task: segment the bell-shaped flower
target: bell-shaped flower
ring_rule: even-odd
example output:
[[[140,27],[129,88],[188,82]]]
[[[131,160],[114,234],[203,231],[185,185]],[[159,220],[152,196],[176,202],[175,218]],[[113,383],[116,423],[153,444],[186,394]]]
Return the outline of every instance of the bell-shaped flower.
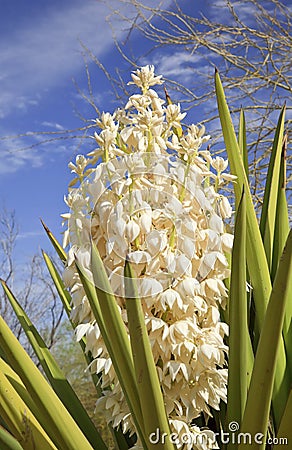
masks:
[[[129,243],[131,243],[139,236],[140,232],[140,228],[139,226],[135,221],[131,219],[126,225],[125,228],[125,236]]]
[[[70,184],[66,203],[70,211],[64,214],[64,245],[69,245],[68,257],[63,279],[72,296],[71,319],[77,324],[76,333],[77,340],[86,337],[86,351],[91,352],[94,359],[88,370],[101,374],[102,395],[97,404],[104,412],[106,420],[114,427],[119,427],[125,432],[135,433],[135,426],[123,392],[75,266],[75,258],[85,274],[93,282],[90,264],[91,241],[97,247],[115,296],[118,310],[127,330],[128,320],[125,305],[124,266],[126,257],[133,267],[146,325],[172,432],[178,435],[178,448],[192,450],[193,442],[181,443],[182,433],[191,438],[200,437],[201,430],[192,424],[201,414],[211,415],[211,408],[218,409],[221,400],[226,401],[227,370],[223,369],[227,350],[224,340],[229,328],[220,318],[218,305],[225,307],[228,294],[223,281],[229,276],[230,270],[224,252],[231,253],[233,236],[226,232],[224,219],[232,216],[232,208],[227,197],[217,191],[223,182],[233,180],[233,176],[225,173],[228,162],[221,157],[213,158],[209,150],[203,149],[210,136],[205,136],[205,127],[193,124],[186,126],[182,123],[186,116],[177,104],[166,105],[152,86],[163,83],[161,77],[155,75],[153,66],[146,66],[134,72],[131,83],[139,87],[141,92],[135,92],[128,100],[125,107],[118,109],[112,114],[105,112],[94,122],[99,129],[93,136],[99,147],[86,156],[80,155],[69,166],[76,176]],[[196,444],[196,448],[204,450],[212,444]]]

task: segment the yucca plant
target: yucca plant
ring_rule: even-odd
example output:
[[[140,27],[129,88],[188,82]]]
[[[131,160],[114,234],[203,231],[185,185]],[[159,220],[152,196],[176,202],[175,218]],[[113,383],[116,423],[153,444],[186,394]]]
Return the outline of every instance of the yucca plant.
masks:
[[[153,67],[146,66],[132,75],[133,82],[143,93],[131,96],[125,110],[119,110],[112,116],[106,112],[97,123],[102,132],[94,135],[99,148],[85,157],[80,155],[70,167],[77,177],[72,181],[67,201],[71,212],[63,216],[68,224],[63,248],[47,227],[43,225],[64,267],[64,273],[60,274],[47,253],[43,255],[48,269],[91,371],[97,394],[97,408],[104,410],[117,449],[209,449],[268,449],[273,443],[282,448],[291,442],[292,398],[291,390],[292,372],[292,296],[291,235],[285,191],[285,165],[286,139],[284,135],[285,107],[281,112],[272,149],[260,222],[258,223],[248,182],[248,162],[244,112],[240,116],[238,138],[235,133],[219,76],[216,71],[215,82],[219,113],[231,174],[225,174],[226,162],[221,158],[213,158],[209,151],[199,149],[208,139],[199,126],[186,127],[182,122],[185,116],[167,95],[167,107],[151,87],[161,83],[161,77],[155,77]],[[45,374],[45,379],[0,317],[0,449],[53,449],[66,450],[107,449],[106,445],[36,329],[7,285],[2,281],[3,288],[32,346]],[[220,191],[224,181],[234,181],[235,221],[230,280],[227,259],[232,247],[232,236],[226,232],[222,219],[230,217],[232,211],[226,196]]]

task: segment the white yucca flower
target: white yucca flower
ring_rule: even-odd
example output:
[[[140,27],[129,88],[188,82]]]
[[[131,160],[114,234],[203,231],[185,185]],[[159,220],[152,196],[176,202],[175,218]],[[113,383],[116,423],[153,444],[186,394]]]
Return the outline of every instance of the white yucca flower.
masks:
[[[79,156],[69,166],[79,179],[78,187],[70,187],[67,202],[71,212],[62,215],[67,224],[65,245],[70,244],[68,263],[62,278],[72,294],[72,319],[77,323],[76,336],[78,340],[86,335],[87,347],[95,359],[89,370],[100,373],[103,395],[97,402],[97,407],[114,427],[121,426],[123,431],[135,431],[126,401],[74,265],[75,254],[91,280],[89,242],[94,240],[103,261],[123,319],[127,327],[127,316],[125,307],[123,270],[126,256],[131,263],[135,273],[153,353],[172,431],[180,435],[183,431],[193,437],[202,433],[193,421],[202,414],[211,415],[210,408],[219,409],[220,400],[226,401],[227,370],[225,366],[226,346],[223,339],[228,330],[227,325],[221,322],[218,307],[225,307],[227,294],[223,280],[230,276],[225,253],[231,252],[233,237],[225,231],[223,219],[230,217],[232,212],[228,199],[218,192],[218,187],[233,178],[225,173],[227,162],[220,157],[213,159],[209,151],[201,147],[210,137],[204,135],[205,129],[196,125],[182,127],[181,122],[187,114],[181,113],[179,105],[166,104],[151,87],[162,82],[161,77],[155,76],[153,66],[146,66],[134,72],[131,83],[139,87],[143,93],[131,96],[123,110],[118,110],[112,115],[104,112],[96,122],[101,131],[93,133],[99,147],[86,156]],[[210,443],[195,438],[186,448],[214,448],[214,440],[210,430]]]

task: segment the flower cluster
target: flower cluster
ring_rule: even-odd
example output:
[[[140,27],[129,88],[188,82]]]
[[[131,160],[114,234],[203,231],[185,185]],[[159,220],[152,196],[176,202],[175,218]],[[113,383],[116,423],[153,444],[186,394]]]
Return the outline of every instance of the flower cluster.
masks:
[[[90,241],[95,243],[103,261],[124,322],[127,328],[127,317],[124,299],[123,269],[126,257],[132,263],[142,303],[153,354],[172,430],[179,435],[183,431],[193,436],[201,432],[193,421],[202,414],[211,415],[210,408],[219,409],[220,400],[226,401],[227,370],[225,366],[226,347],[223,336],[228,332],[227,325],[220,320],[218,307],[226,305],[227,293],[223,280],[230,276],[226,254],[231,252],[233,236],[225,232],[224,219],[231,216],[232,210],[227,198],[219,193],[219,187],[234,178],[225,172],[228,163],[221,157],[213,158],[204,145],[208,140],[203,126],[181,124],[187,114],[181,112],[180,105],[165,102],[151,86],[162,83],[161,77],[155,76],[153,67],[146,66],[132,73],[132,83],[141,89],[141,93],[132,95],[123,109],[117,109],[113,115],[105,113],[95,122],[100,131],[93,134],[98,147],[86,156],[79,155],[69,166],[76,177],[71,183],[66,202],[71,211],[62,216],[68,224],[64,236],[64,247],[69,246],[68,260],[63,279],[72,296],[72,320],[78,324],[76,330],[77,340],[86,335],[87,348],[95,359],[90,369],[101,375],[102,396],[96,406],[104,411],[107,419],[114,427],[121,426],[124,431],[135,431],[130,412],[77,272],[74,261],[75,254],[90,278]],[[193,448],[209,448],[206,443]]]

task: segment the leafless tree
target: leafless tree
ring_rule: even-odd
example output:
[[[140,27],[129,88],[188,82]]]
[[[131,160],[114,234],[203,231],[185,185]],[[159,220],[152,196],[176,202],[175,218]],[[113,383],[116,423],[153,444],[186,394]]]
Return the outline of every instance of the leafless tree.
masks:
[[[0,276],[13,291],[16,297],[32,321],[37,327],[50,348],[55,343],[57,332],[63,316],[63,309],[56,293],[50,282],[49,275],[45,270],[44,263],[40,255],[36,255],[32,256],[30,261],[26,265],[21,264],[22,270],[18,267],[19,261],[16,252],[16,242],[19,235],[19,228],[17,224],[15,212],[3,208],[0,212]],[[4,293],[1,288],[0,295],[0,313],[12,330],[15,335],[24,345],[31,355],[31,350],[23,334],[22,329]]]
[[[280,109],[286,104],[287,111],[286,128],[288,135],[287,158],[287,192],[290,208],[292,195],[292,160],[290,144],[292,108],[290,99],[292,90],[292,41],[291,34],[292,12],[289,0],[205,0],[205,14],[199,12],[196,1],[161,0],[157,3],[151,0],[118,0],[114,2],[101,0],[109,10],[108,20],[113,32],[113,39],[126,64],[112,71],[82,43],[88,86],[86,93],[76,85],[78,92],[90,108],[86,116],[79,114],[81,128],[61,131],[28,133],[17,137],[37,135],[38,139],[33,145],[28,144],[28,148],[61,140],[69,139],[75,141],[75,147],[83,144],[94,131],[94,124],[91,119],[100,114],[91,80],[95,75],[95,68],[104,73],[112,87],[112,92],[118,102],[123,102],[130,93],[127,83],[130,69],[146,64],[155,64],[157,73],[164,74],[167,88],[173,101],[179,101],[185,109],[191,110],[192,120],[205,124],[212,139],[214,152],[224,152],[220,131],[214,88],[214,68],[218,67],[235,124],[238,120],[241,107],[245,110],[247,127],[250,179],[252,191],[257,206],[261,204],[272,141]],[[114,33],[121,26],[125,33]],[[0,139],[13,139],[12,135]],[[123,40],[115,36],[123,35]],[[117,9],[117,1],[121,7]],[[115,9],[110,8],[114,3]]]
[[[245,110],[247,121],[250,178],[254,196],[260,202],[262,198],[264,182],[276,123],[280,110],[285,102],[287,109],[286,127],[288,132],[291,128],[292,58],[292,44],[291,31],[292,11],[287,2],[275,0],[218,0],[214,2],[206,1],[208,13],[202,14],[196,8],[196,2],[192,2],[192,13],[190,13],[190,3],[176,0],[164,7],[165,1],[161,1],[151,8],[146,0],[118,0],[124,7],[110,11],[109,21],[112,25],[115,44],[125,59],[133,67],[141,65],[146,61],[157,65],[157,72],[168,75],[167,86],[172,96],[187,108],[193,109],[200,121],[206,124],[213,137],[215,143],[220,135],[214,88],[214,67],[219,69],[230,108],[236,123],[241,106]],[[100,61],[94,58],[95,62],[101,67],[118,90],[123,89],[127,94],[127,87],[122,81],[122,77],[118,71],[116,77],[106,72]],[[115,29],[118,17],[128,30],[127,37],[122,43],[115,36]],[[292,162],[288,147],[287,162],[287,183],[289,198],[291,198]],[[143,38],[148,54],[135,54],[135,40]],[[122,15],[120,11],[126,11],[125,4],[136,14],[130,16]]]

